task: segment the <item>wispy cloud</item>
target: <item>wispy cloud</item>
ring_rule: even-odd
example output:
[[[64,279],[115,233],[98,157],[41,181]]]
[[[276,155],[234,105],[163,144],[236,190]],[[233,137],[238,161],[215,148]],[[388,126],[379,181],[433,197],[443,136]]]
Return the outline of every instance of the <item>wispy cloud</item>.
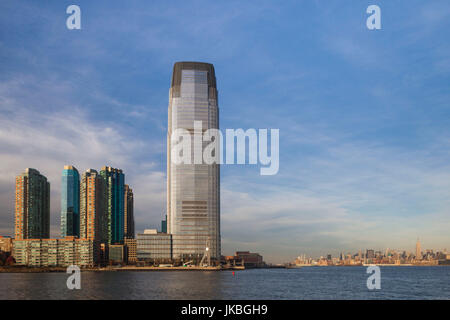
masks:
[[[181,1],[154,3],[130,1],[125,5],[101,1],[92,2],[80,0],[83,30],[70,31],[65,28],[65,4],[4,1],[0,3],[0,177],[0,233],[12,233],[14,177],[28,167],[36,167],[52,182],[52,234],[59,235],[60,177],[63,164],[74,164],[80,171],[110,165],[122,168],[135,193],[137,230],[158,225],[165,209],[165,187],[167,100],[172,64],[179,60],[198,60],[215,63],[220,98],[221,128],[280,128],[280,170],[277,176],[261,177],[254,166],[222,166],[222,217],[223,251],[227,254],[239,248],[262,252],[268,261],[285,261],[301,253],[320,254],[378,246],[409,247],[417,236],[425,237],[423,244],[443,248],[450,240],[448,235],[450,163],[449,82],[449,4],[445,1],[426,3],[419,1],[400,2],[381,1],[382,31],[369,32],[365,27],[365,4],[343,5],[341,1],[286,1],[279,3],[260,1],[256,3],[195,1],[187,4]]]
[[[75,103],[67,99],[67,88],[64,84],[50,83],[41,83],[34,85],[33,77],[24,77],[0,85],[1,116],[0,121],[0,157],[1,161],[0,174],[0,214],[2,231],[10,234],[12,230],[14,178],[28,167],[36,168],[49,179],[51,186],[51,213],[52,235],[59,235],[60,189],[61,173],[64,165],[73,164],[82,172],[90,167],[98,170],[105,165],[122,168],[126,173],[131,172],[133,186],[136,197],[136,219],[143,222],[149,213],[148,207],[161,209],[151,209],[161,213],[162,199],[156,195],[161,195],[160,189],[154,186],[161,187],[161,174],[155,166],[147,162],[141,162],[137,160],[149,151],[153,145],[151,140],[133,137],[121,125],[100,122]],[[44,103],[41,99],[34,100],[39,96],[49,104],[64,103],[59,110],[38,109],[39,105]],[[157,183],[152,186],[153,180]],[[32,104],[33,108],[28,107]]]

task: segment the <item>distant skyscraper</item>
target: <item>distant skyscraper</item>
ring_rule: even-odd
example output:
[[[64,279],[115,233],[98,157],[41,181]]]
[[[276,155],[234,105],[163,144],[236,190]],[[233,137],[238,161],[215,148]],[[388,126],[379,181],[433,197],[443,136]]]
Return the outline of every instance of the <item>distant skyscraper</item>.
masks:
[[[174,66],[170,91],[169,93],[167,151],[168,158],[167,169],[167,232],[173,235],[173,253],[174,259],[183,255],[193,255],[200,256],[204,254],[205,248],[208,242],[212,258],[220,258],[221,251],[220,234],[220,171],[219,164],[174,164],[171,160],[171,138],[174,131],[180,127],[192,133],[194,132],[194,121],[202,121],[203,131],[212,128],[219,129],[219,123],[216,80],[213,64],[194,62],[177,62]],[[190,150],[195,150],[193,142]]]
[[[36,169],[27,168],[24,173],[16,177],[15,206],[15,239],[32,239],[49,238],[50,232],[50,184],[45,176],[41,175]]]
[[[101,243],[107,243],[108,239],[108,219],[106,211],[106,192],[105,183],[103,177],[98,174],[96,170],[89,169],[82,175],[80,187],[80,238],[95,241],[96,248]]]
[[[124,208],[124,237],[127,238],[135,238],[134,219],[134,201],[133,192],[131,188],[127,185],[125,183],[124,188],[124,203],[125,201]]]
[[[100,175],[105,179],[106,187],[106,210],[108,218],[108,229],[109,239],[108,244],[115,244],[122,243],[124,239],[124,181],[125,179],[122,170],[104,166],[100,172]]]
[[[416,247],[416,259],[420,259],[422,258],[421,249],[421,245],[419,239],[420,238],[417,238]]]
[[[80,199],[80,178],[78,170],[72,166],[65,166],[62,173],[61,196],[61,237],[72,236],[79,237],[79,223],[80,213],[79,209]]]
[[[163,233],[167,233],[167,216],[166,214],[164,220],[161,221],[161,232]]]

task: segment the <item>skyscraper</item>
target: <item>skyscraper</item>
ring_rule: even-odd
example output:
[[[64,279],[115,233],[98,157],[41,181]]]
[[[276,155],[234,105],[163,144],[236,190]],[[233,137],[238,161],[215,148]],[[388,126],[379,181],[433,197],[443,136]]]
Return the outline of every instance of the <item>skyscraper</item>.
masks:
[[[78,170],[72,166],[65,166],[62,173],[61,196],[61,237],[72,236],[79,237],[80,211],[79,212],[80,198],[80,178]]]
[[[421,246],[420,243],[419,238],[417,238],[416,247],[416,258],[417,260],[421,260],[422,258],[421,250]]]
[[[135,237],[134,226],[134,203],[133,192],[131,188],[126,184],[124,186],[124,203],[125,201],[124,208],[124,237],[127,238],[133,238]]]
[[[80,187],[80,239],[94,240],[96,245],[103,243],[107,243],[108,239],[108,219],[106,211],[106,191],[104,178],[99,175],[97,171],[93,169],[89,169],[82,175]]]
[[[220,258],[221,251],[220,236],[220,171],[219,164],[207,164],[203,162],[199,164],[176,164],[172,162],[171,157],[172,144],[171,139],[175,130],[181,128],[194,133],[194,121],[202,121],[202,134],[205,130],[213,128],[218,129],[219,123],[216,80],[214,68],[212,64],[196,62],[176,62],[173,69],[171,87],[169,93],[167,151],[168,156],[167,171],[167,232],[173,235],[173,258],[184,256],[201,256],[205,251],[205,247],[209,246],[212,258]],[[195,146],[193,141],[190,149],[194,152]]]
[[[104,178],[106,187],[106,211],[108,219],[108,244],[118,244],[123,242],[124,238],[124,175],[121,169],[118,169],[104,166],[100,172],[100,175]]]
[[[49,238],[50,232],[50,184],[45,176],[41,175],[37,169],[27,168],[24,173],[16,177],[15,206],[15,239],[32,239]]]
[[[161,221],[161,232],[163,233],[167,233],[167,216],[166,214],[164,220]]]

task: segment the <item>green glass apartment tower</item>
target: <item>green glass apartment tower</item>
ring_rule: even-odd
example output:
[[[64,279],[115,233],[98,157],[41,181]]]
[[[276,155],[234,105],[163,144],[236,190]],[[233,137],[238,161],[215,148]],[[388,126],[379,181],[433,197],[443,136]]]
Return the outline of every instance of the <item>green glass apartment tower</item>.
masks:
[[[79,237],[80,235],[79,231],[80,217],[80,178],[78,170],[74,167],[69,165],[64,167],[62,174],[61,195],[61,234],[62,238],[69,236]]]
[[[220,231],[220,164],[207,164],[203,162],[199,164],[178,164],[172,163],[171,156],[172,145],[171,141],[173,132],[177,129],[182,128],[193,134],[194,130],[194,121],[202,121],[202,131],[209,129],[219,129],[219,120],[215,71],[212,64],[196,62],[176,62],[173,68],[171,87],[169,93],[167,151],[167,233],[172,234],[173,258],[196,257],[203,256],[208,246],[211,258],[220,259],[221,254]],[[195,142],[191,141],[191,153],[197,150]],[[204,142],[203,147],[208,144]]]
[[[16,177],[15,206],[15,240],[28,239],[47,239],[50,235],[50,184],[45,176],[41,175],[39,171],[31,168],[27,168],[24,173]]]
[[[106,213],[108,220],[108,244],[118,244],[123,243],[124,237],[124,181],[125,179],[122,170],[104,166],[100,172],[100,175],[105,179],[106,193]]]

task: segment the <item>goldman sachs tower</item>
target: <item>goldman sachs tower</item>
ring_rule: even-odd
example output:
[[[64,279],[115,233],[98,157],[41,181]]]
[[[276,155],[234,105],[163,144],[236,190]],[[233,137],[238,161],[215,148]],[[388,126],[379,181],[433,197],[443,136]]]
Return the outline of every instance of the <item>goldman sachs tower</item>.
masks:
[[[175,164],[171,157],[172,144],[171,139],[175,129],[183,128],[192,135],[191,144],[192,155],[194,151],[194,121],[201,121],[203,132],[208,129],[219,129],[219,123],[216,80],[214,66],[208,63],[194,62],[178,62],[174,64],[170,92],[169,90],[167,153],[167,232],[172,234],[172,253],[174,258],[180,258],[199,257],[204,255],[206,247],[212,259],[220,259],[221,252],[220,233],[220,169],[219,164],[206,164],[202,161],[198,164],[184,164]],[[202,151],[206,143],[202,142]]]

